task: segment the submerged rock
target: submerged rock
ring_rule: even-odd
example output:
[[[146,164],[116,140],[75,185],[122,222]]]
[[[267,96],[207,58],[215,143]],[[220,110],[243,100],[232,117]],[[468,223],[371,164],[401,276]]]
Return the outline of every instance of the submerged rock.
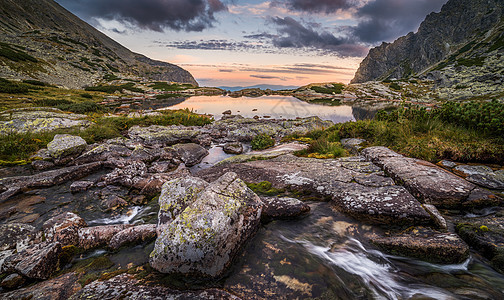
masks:
[[[207,186],[199,195],[164,228],[156,240],[155,247],[150,256],[150,263],[152,267],[163,273],[172,273],[191,274],[204,277],[220,277],[230,265],[232,260],[246,241],[255,233],[258,227],[262,210],[262,203],[258,196],[249,189],[241,179],[234,173],[227,173]]]
[[[46,241],[53,242],[59,242],[62,247],[72,245],[78,245],[79,241],[79,235],[78,233],[79,229],[87,226],[86,222],[82,218],[75,214],[70,212],[66,212],[50,219],[43,223],[43,231]]]
[[[51,142],[47,146],[48,151],[52,158],[58,159],[73,155],[78,155],[84,151],[87,145],[86,141],[82,138],[78,136],[74,136],[67,134],[57,134]]]
[[[173,146],[173,150],[174,148],[180,156],[182,161],[184,162],[186,166],[191,167],[201,162],[203,158],[209,154],[208,150],[201,146],[197,144],[193,143],[189,143],[187,144],[178,144]]]
[[[363,150],[363,154],[370,160],[382,168],[397,182],[402,184],[416,197],[425,203],[434,205],[443,208],[456,208],[478,206],[490,206],[500,203],[499,199],[493,194],[479,188],[473,184],[435,165],[425,161],[417,159],[405,157],[385,147],[371,147]]]
[[[459,238],[456,234],[450,233],[443,233],[435,232],[429,229],[420,228],[408,233],[403,233],[395,235],[385,236],[377,236],[375,235],[370,237],[371,242],[388,252],[393,254],[413,257],[436,263],[449,264],[461,263],[469,257],[469,248],[466,243]]]
[[[71,297],[70,300],[87,299],[104,299],[102,300],[123,299],[139,300],[146,299],[183,299],[206,300],[238,300],[241,299],[225,291],[216,289],[211,289],[195,291],[185,291],[173,290],[162,286],[142,285],[141,282],[133,278],[133,276],[127,274],[123,274],[104,281],[95,281],[87,285]]]

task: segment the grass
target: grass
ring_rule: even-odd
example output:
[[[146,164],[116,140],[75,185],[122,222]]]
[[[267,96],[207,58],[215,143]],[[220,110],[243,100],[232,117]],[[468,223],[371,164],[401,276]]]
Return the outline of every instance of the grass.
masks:
[[[434,162],[444,159],[462,162],[489,163],[504,164],[504,124],[502,120],[495,117],[503,113],[500,104],[495,102],[472,102],[464,104],[454,104],[450,102],[435,110],[431,111],[421,108],[404,108],[389,112],[381,112],[372,120],[367,120],[338,124],[324,131],[315,131],[303,137],[311,140],[309,149],[296,153],[297,155],[324,158],[336,157],[344,154],[339,143],[339,138],[361,138],[367,140],[370,146],[386,146],[404,155]],[[490,120],[490,125],[476,122],[481,118]],[[301,137],[290,137],[296,139]],[[489,113],[493,110],[493,115]]]
[[[2,78],[0,78],[0,93],[15,94],[23,94],[28,93],[31,89],[35,89],[35,87],[31,86],[30,85],[16,82],[7,80]]]
[[[345,85],[340,83],[336,83],[329,87],[317,86],[312,86],[311,89],[316,92],[318,93],[327,94],[341,94],[345,86]]]
[[[275,140],[270,136],[266,134],[261,134],[254,137],[251,142],[251,146],[253,150],[262,150],[268,148],[269,148],[275,145]]]
[[[85,88],[86,91],[94,91],[108,93],[112,94],[118,91],[120,92],[123,90],[128,90],[134,92],[143,93],[144,91],[143,89],[135,87],[135,83],[131,82],[128,83],[120,85],[104,85],[88,87]]]
[[[12,45],[5,43],[0,43],[0,57],[3,57],[15,62],[33,62],[35,63],[39,61],[34,57],[30,55],[25,52],[18,49],[15,49]]]
[[[123,136],[123,133],[133,126],[137,125],[142,126],[158,125],[167,126],[171,125],[202,126],[211,123],[212,119],[208,117],[195,114],[187,110],[180,110],[176,111],[168,110],[161,112],[162,116],[147,116],[140,118],[112,117],[98,117],[93,119],[94,124],[87,128],[82,130],[78,129],[60,130],[51,132],[33,133],[12,133],[5,135],[0,135],[0,155],[1,165],[7,165],[23,163],[27,163],[30,156],[47,145],[53,139],[56,134],[63,133],[67,133],[80,136],[86,140],[89,144],[102,141],[108,139]]]
[[[183,95],[179,94],[159,94],[154,97],[159,100],[172,98],[183,97]]]

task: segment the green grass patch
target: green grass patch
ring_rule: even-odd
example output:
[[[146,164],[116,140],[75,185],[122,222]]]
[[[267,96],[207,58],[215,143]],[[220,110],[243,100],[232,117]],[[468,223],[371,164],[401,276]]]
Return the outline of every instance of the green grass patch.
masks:
[[[401,90],[401,86],[396,82],[392,82],[389,87],[394,90]]]
[[[251,142],[251,146],[253,150],[262,150],[268,148],[269,148],[275,145],[275,140],[270,136],[266,134],[261,134],[254,137]]]
[[[271,196],[276,196],[285,193],[285,189],[277,189],[273,187],[272,188],[272,183],[267,181],[261,181],[263,182],[255,183],[246,183],[249,188],[257,194]]]
[[[107,81],[119,80],[121,78],[113,74],[107,74],[103,76],[103,79]]]
[[[0,135],[0,160],[4,161],[4,164],[8,164],[8,162],[22,161],[27,159],[34,153],[40,149],[44,148],[54,137],[55,133],[10,133],[6,135]]]
[[[17,62],[33,62],[35,63],[39,61],[34,57],[21,50],[17,49],[15,49],[12,45],[5,43],[0,43],[0,57],[4,57],[12,61]]]
[[[485,57],[477,57],[473,58],[462,58],[457,60],[457,65],[462,66],[470,67],[475,66],[483,66],[484,64]]]
[[[325,87],[319,86],[311,86],[313,87],[309,88],[318,93],[327,94],[341,94],[345,86],[344,84],[336,83],[337,84],[332,84],[332,86]]]
[[[0,78],[0,93],[17,94],[24,94],[29,92],[31,87],[26,84],[19,83]]]
[[[142,93],[145,91],[140,88],[135,88],[135,83],[131,82],[121,85],[104,85],[88,87],[85,88],[86,91],[96,91],[101,92],[108,93],[112,94],[118,91],[127,90],[134,92]]]

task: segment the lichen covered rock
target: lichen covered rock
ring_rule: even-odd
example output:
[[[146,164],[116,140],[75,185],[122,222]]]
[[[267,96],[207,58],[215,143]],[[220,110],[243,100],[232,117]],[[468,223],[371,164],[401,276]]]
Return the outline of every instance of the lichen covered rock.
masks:
[[[79,229],[78,233],[79,235],[79,247],[85,250],[107,245],[114,235],[130,226],[130,225],[121,224],[119,225],[108,225],[89,227]]]
[[[67,212],[56,216],[44,222],[43,226],[43,230],[46,241],[53,242],[59,242],[62,247],[72,245],[77,245],[79,241],[78,229],[88,226],[82,218],[75,214],[70,212]]]
[[[177,152],[180,156],[182,161],[184,162],[186,166],[190,167],[195,165],[201,162],[203,158],[209,154],[209,153],[206,149],[199,145],[194,143],[190,143],[186,144],[179,144],[172,146]]]
[[[239,142],[228,142],[223,146],[223,150],[225,153],[232,154],[241,154],[243,151],[243,145]]]
[[[73,155],[78,155],[84,151],[87,145],[86,141],[82,138],[78,136],[74,136],[66,134],[57,134],[54,138],[47,146],[48,151],[52,158],[57,159]]]
[[[298,217],[304,215],[310,211],[310,206],[297,199],[293,198],[283,197],[263,197],[260,199],[264,202],[264,207],[262,215],[262,219],[267,221],[273,219],[285,219]]]
[[[30,235],[34,234],[35,229],[32,225],[17,223],[10,223],[8,224],[4,224],[0,225],[0,251],[3,251],[12,249],[16,249],[16,245],[21,241],[25,239]]]
[[[249,238],[254,234],[258,227],[262,210],[262,203],[258,196],[249,189],[241,179],[234,173],[230,172],[211,183],[197,196],[195,200],[176,216],[163,230],[156,240],[155,247],[150,256],[150,263],[152,267],[163,273],[174,273],[191,274],[203,277],[218,277],[222,275],[245,242]]]
[[[145,242],[154,239],[156,236],[156,224],[146,224],[144,225],[140,225],[124,229],[113,236],[109,242],[109,246],[112,250],[116,250],[123,246],[130,244],[139,243]]]
[[[78,277],[76,273],[68,273],[58,277],[32,285],[28,287],[2,294],[1,293],[1,298],[7,300],[29,299],[52,300],[67,300],[72,295],[82,288],[78,281]]]
[[[15,254],[10,256],[5,259],[2,267],[2,271],[11,272],[17,272],[29,278],[40,279],[47,279],[59,268],[59,255],[61,252],[61,244],[57,243],[39,243],[28,247],[25,249]]]

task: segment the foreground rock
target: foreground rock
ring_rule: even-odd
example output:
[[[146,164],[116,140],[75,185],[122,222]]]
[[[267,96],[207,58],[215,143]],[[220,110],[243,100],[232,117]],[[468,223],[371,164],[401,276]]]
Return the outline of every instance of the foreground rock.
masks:
[[[360,219],[375,223],[408,224],[426,224],[430,222],[430,216],[421,206],[419,202],[402,186],[395,185],[393,181],[384,175],[380,168],[361,157],[321,160],[313,158],[302,158],[291,155],[282,155],[272,159],[255,161],[236,164],[223,164],[201,171],[197,175],[208,181],[214,180],[217,176],[230,171],[235,172],[245,181],[253,183],[268,181],[277,189],[288,188],[295,190],[308,191],[323,197],[330,197],[335,205],[342,211]]]
[[[76,166],[69,167],[40,173],[30,176],[19,176],[0,179],[0,202],[20,193],[25,189],[30,188],[42,188],[49,187],[69,181],[79,179],[96,172],[104,166],[103,162],[97,162]]]
[[[50,280],[44,281],[26,288],[19,289],[8,293],[0,294],[0,299],[11,300],[26,299],[49,300],[65,300],[82,288],[78,281],[77,273],[68,273],[52,279]]]
[[[164,228],[156,240],[155,247],[150,257],[150,263],[152,267],[163,273],[175,273],[190,274],[205,277],[218,277],[222,275],[245,242],[254,234],[258,227],[262,210],[262,203],[258,196],[253,193],[235,173],[228,173],[211,183],[196,196],[193,201],[170,222]],[[176,193],[170,203],[180,203],[185,206],[184,193]],[[200,189],[196,184],[193,190]]]
[[[112,250],[116,250],[126,245],[132,244],[136,244],[152,240],[156,237],[156,224],[147,224],[145,225],[140,225],[124,229],[113,236],[110,240],[108,245]]]
[[[239,142],[228,142],[223,146],[223,150],[225,153],[232,154],[241,154],[243,151],[243,145]]]
[[[71,297],[72,300],[85,299],[103,299],[101,300],[124,299],[140,300],[143,299],[173,299],[218,300],[222,299],[239,300],[239,298],[224,291],[216,289],[212,289],[197,291],[182,291],[172,290],[165,287],[157,286],[151,286],[143,285],[131,276],[126,274],[123,274],[104,281],[95,281],[86,286]]]
[[[473,183],[486,188],[493,189],[504,190],[504,170],[502,169],[494,171],[493,169],[487,166],[481,165],[474,166],[472,165],[459,165],[453,168],[453,170],[456,173],[462,176],[467,180]]]
[[[67,134],[57,134],[51,142],[47,146],[48,152],[54,159],[58,159],[69,156],[74,155],[78,155],[82,153],[85,149],[87,145],[85,140],[78,136],[74,136]]]
[[[469,248],[467,244],[459,238],[456,234],[435,232],[429,229],[423,228],[418,228],[407,233],[403,233],[395,235],[383,236],[377,236],[375,235],[370,237],[371,242],[388,252],[392,254],[412,257],[436,263],[449,264],[454,264],[461,263],[469,257]]]
[[[53,242],[59,242],[62,247],[72,245],[78,245],[79,241],[79,229],[87,226],[86,222],[76,214],[68,212],[66,212],[50,219],[43,224],[43,231],[46,241]]]
[[[18,223],[11,223],[9,224],[4,224],[0,225],[0,251],[3,251],[17,248],[18,243],[22,243],[23,240],[30,239],[30,236],[35,235],[35,228],[30,225]]]
[[[264,204],[264,208],[262,214],[262,219],[267,221],[274,219],[286,219],[295,218],[304,215],[310,211],[310,206],[297,199],[293,198],[283,197],[262,197],[261,199]]]
[[[40,244],[35,244],[13,255],[6,258],[2,266],[2,272],[12,273],[17,272],[29,278],[40,279],[47,279],[59,268],[59,255],[61,252],[61,244],[57,243],[38,243]]]
[[[405,157],[385,147],[371,147],[363,150],[363,154],[374,163],[379,166],[392,177],[395,181],[403,184],[413,195],[427,204],[431,204],[437,207],[444,208],[456,208],[480,206],[491,206],[500,203],[499,199],[491,192],[484,190],[469,182],[431,163],[417,159]]]
[[[79,229],[78,233],[79,237],[79,247],[86,250],[102,246],[106,246],[115,235],[131,225],[127,225],[122,224],[118,225],[105,225],[101,226],[89,227]]]
[[[504,273],[504,230],[502,226],[504,223],[504,210],[498,208],[498,211],[489,215],[485,215],[473,217],[456,218],[456,231],[470,246],[482,254],[486,258],[491,261],[492,266],[501,273]]]

